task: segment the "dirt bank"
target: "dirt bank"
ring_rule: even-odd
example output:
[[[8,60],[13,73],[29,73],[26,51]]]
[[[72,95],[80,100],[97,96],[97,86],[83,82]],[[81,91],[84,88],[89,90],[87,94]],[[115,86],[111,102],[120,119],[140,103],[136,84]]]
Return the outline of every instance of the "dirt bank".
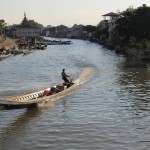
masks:
[[[6,47],[10,49],[16,47],[17,47],[17,45],[14,39],[6,38],[6,40],[5,40],[1,43],[0,44],[0,49],[3,49],[1,48]]]

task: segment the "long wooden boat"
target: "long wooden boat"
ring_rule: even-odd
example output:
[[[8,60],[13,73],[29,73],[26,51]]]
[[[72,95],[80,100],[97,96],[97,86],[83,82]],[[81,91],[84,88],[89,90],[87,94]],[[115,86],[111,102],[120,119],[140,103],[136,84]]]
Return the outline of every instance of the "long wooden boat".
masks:
[[[44,93],[47,89],[42,90],[32,93],[20,96],[17,96],[5,99],[0,99],[0,109],[16,109],[32,107],[36,107],[49,102],[53,102],[58,98],[67,94],[74,89],[75,89],[75,88],[77,84],[76,83],[72,83],[69,85],[59,84],[56,86],[54,87],[58,87],[57,89],[61,87],[61,91],[55,93],[51,95],[46,96]]]

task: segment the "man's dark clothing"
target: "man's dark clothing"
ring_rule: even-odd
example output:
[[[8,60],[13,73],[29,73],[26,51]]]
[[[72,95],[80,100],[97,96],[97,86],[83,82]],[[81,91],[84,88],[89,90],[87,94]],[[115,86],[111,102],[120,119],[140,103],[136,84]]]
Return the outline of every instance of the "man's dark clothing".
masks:
[[[64,83],[69,83],[69,80],[66,78],[70,76],[66,75],[65,71],[64,71],[60,74],[62,75],[62,79],[66,82]]]

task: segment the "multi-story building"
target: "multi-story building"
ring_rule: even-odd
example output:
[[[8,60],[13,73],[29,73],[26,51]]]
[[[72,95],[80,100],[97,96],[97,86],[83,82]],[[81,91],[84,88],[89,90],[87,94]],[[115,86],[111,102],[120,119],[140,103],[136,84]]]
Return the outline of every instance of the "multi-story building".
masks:
[[[26,19],[26,14],[24,14],[24,17],[22,23],[16,27],[15,34],[16,37],[19,38],[28,39],[37,40],[35,39],[39,37],[41,32],[41,28],[40,28],[30,22],[33,22],[30,20],[29,22],[27,18]]]
[[[97,25],[101,27],[101,29],[109,28],[108,29],[109,35],[109,39],[111,39],[112,32],[114,29],[116,25],[116,22],[119,16],[117,13],[111,12],[103,15],[104,19],[105,20],[103,20]]]

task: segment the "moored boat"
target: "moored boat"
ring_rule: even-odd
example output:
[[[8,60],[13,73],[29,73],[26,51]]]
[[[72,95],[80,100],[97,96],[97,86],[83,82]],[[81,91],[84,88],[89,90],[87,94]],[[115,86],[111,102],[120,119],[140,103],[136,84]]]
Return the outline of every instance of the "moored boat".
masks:
[[[39,105],[45,103],[49,102],[52,102],[56,99],[62,96],[67,94],[67,93],[71,91],[75,88],[77,84],[72,82],[71,83],[67,85],[63,84],[59,84],[50,88],[42,90],[32,93],[20,96],[17,96],[5,99],[0,99],[0,109],[18,109],[23,108],[34,107],[41,106]],[[53,91],[52,93],[52,89],[53,87]]]
[[[0,60],[2,60],[11,56],[11,53],[7,53],[9,54],[1,54],[0,56]]]
[[[24,55],[29,54],[33,52],[33,50],[24,49],[23,51],[22,49],[22,51]]]
[[[17,55],[23,53],[23,51],[19,49],[14,49],[16,50],[12,50],[11,53],[15,55]]]
[[[9,47],[5,46],[3,46],[0,50],[0,60],[2,60],[9,57],[10,55],[11,57],[11,49]]]

